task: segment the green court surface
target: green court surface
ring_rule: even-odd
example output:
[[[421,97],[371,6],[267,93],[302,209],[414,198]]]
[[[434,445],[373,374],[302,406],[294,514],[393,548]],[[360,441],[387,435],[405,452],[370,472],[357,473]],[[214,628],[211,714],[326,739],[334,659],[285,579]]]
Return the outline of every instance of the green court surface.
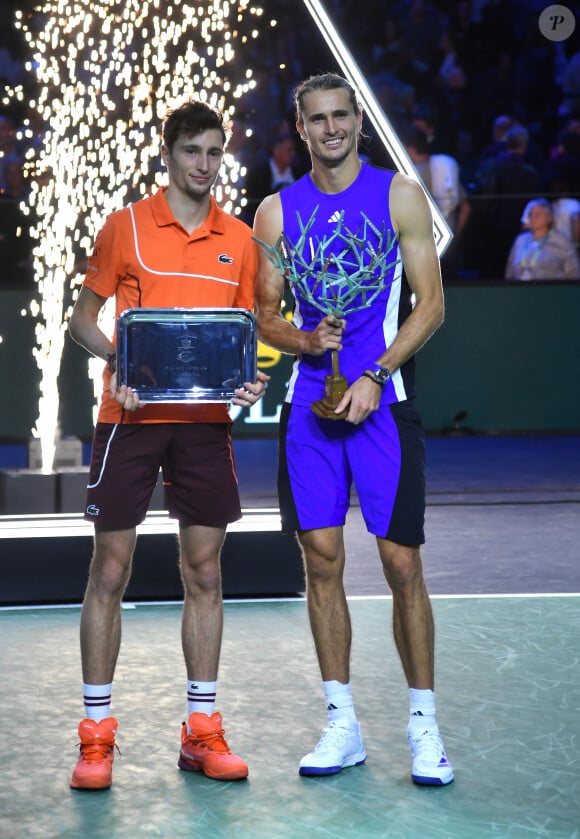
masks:
[[[100,792],[72,791],[67,784],[77,756],[76,726],[82,714],[78,636],[79,607],[0,611],[2,782],[0,786],[0,834],[1,838],[70,837],[113,839],[141,837],[189,837],[219,839],[488,839],[572,839],[580,836],[580,605],[578,596],[435,596],[438,717],[457,780],[446,788],[421,788],[411,784],[406,733],[408,697],[390,628],[391,598],[349,597],[353,623],[352,686],[368,757],[366,764],[327,778],[301,778],[296,770],[300,757],[316,744],[326,717],[304,600],[227,602],[217,707],[223,714],[229,746],[250,764],[248,781],[223,783],[177,769],[180,727],[185,711],[185,676],[180,647],[180,606],[173,604],[135,606],[124,609],[123,641],[113,692],[113,710],[120,728],[112,789]]]

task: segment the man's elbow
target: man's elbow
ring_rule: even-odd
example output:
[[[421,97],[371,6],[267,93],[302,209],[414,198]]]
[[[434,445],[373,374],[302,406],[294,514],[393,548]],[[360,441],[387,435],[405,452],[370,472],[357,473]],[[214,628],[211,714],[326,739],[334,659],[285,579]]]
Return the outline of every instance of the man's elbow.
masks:
[[[73,340],[78,341],[79,336],[81,331],[81,319],[77,308],[73,308],[68,324],[68,330]]]
[[[272,318],[271,313],[268,309],[260,306],[257,301],[254,311],[256,321],[258,336],[261,341],[266,344],[270,344],[270,339]]]
[[[74,342],[84,347],[84,337],[85,332],[83,319],[77,310],[73,308],[68,324],[68,331]]]
[[[68,322],[68,331],[71,337],[74,341],[78,343],[77,320],[74,309]]]
[[[445,305],[443,293],[433,296],[429,301],[426,307],[426,311],[428,311],[428,318],[433,331],[437,329],[443,324],[445,317]]]

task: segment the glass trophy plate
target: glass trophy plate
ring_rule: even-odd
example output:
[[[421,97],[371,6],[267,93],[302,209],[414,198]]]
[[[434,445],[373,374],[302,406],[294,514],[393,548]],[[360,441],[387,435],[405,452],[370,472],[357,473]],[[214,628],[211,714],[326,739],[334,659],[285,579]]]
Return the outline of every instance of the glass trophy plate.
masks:
[[[229,402],[234,395],[234,390],[247,381],[255,382],[257,371],[257,343],[255,319],[251,312],[241,309],[136,308],[126,310],[120,315],[117,325],[117,371],[119,383],[128,385],[138,393],[141,402]]]

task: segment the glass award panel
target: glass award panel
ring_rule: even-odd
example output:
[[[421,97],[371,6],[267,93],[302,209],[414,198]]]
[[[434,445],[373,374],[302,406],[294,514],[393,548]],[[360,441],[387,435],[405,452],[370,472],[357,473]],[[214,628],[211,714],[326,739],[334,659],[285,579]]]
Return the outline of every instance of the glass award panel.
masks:
[[[175,309],[140,308],[125,310],[118,319],[117,332],[117,368],[119,384],[126,384],[137,392],[141,402],[229,402],[234,394],[234,390],[247,381],[255,381],[257,369],[257,341],[255,320],[251,312],[243,309]]]

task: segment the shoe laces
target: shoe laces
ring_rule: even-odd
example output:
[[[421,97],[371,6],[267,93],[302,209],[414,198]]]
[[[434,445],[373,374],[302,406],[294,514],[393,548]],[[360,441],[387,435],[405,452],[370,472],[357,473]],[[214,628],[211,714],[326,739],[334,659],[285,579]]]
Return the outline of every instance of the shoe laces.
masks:
[[[115,742],[101,742],[87,743],[80,742],[75,745],[80,746],[80,750],[83,760],[90,762],[98,762],[106,759],[109,755],[111,748],[115,748],[120,756],[121,753],[119,747]]]
[[[426,730],[418,734],[409,734],[409,739],[413,752],[414,756],[423,760],[438,764],[444,754],[443,746],[439,732],[435,731]]]
[[[196,747],[227,754],[231,753],[226,741],[224,737],[225,733],[225,729],[221,728],[204,733],[192,733],[186,736],[194,743]]]
[[[328,726],[323,729],[323,733],[314,751],[324,751],[342,747],[346,739],[353,734],[351,729],[341,725],[336,722],[330,722]]]

